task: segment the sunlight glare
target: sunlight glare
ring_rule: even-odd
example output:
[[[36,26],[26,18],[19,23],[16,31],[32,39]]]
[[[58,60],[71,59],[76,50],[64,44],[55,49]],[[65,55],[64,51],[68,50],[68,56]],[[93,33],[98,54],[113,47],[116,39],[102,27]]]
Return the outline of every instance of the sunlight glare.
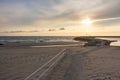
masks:
[[[81,21],[83,22],[80,23],[87,25],[89,25],[93,23],[91,19],[87,18]]]

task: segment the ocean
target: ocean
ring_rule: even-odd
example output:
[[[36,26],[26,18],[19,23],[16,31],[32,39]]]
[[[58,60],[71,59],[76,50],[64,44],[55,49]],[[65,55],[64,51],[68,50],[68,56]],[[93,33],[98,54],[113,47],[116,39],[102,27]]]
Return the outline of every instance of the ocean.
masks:
[[[59,36],[61,37],[51,36],[44,36],[46,37],[42,36],[1,36],[0,39],[0,43],[34,43],[47,42],[60,42],[58,41],[62,42],[60,41],[65,42],[69,42],[74,41],[73,38],[75,37],[63,37]]]
[[[76,36],[0,36],[0,43],[6,44],[13,43],[34,43],[49,42],[74,42],[76,41],[72,39]],[[110,45],[113,46],[120,46],[120,37],[108,37],[110,38],[106,37],[108,38],[103,37],[105,38],[100,37],[101,39],[112,40],[117,40],[117,42],[114,42]]]

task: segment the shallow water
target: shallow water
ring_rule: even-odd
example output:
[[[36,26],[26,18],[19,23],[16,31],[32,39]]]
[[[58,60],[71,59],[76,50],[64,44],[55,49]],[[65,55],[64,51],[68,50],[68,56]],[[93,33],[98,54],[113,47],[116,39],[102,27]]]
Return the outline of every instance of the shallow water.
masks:
[[[111,40],[117,40],[117,42],[113,42],[112,41],[111,46],[120,46],[120,38],[102,38],[100,39]]]

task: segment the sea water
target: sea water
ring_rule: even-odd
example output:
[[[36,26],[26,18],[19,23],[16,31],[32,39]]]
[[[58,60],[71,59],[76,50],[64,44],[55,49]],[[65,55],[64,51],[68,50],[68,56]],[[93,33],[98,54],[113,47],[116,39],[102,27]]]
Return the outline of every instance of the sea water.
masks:
[[[99,39],[111,40],[117,40],[117,42],[113,42],[112,41],[111,46],[120,46],[120,38],[114,38],[110,37],[112,38],[101,38]]]
[[[72,40],[76,37],[74,36],[0,36],[0,43],[6,44],[9,43],[35,43],[48,42],[74,42],[74,40]],[[110,45],[113,46],[120,46],[120,38],[118,37],[119,38],[115,38],[109,37],[111,38],[104,38],[106,37],[100,39],[113,40],[117,40],[117,42],[114,42]]]
[[[60,36],[61,37],[51,36],[44,36],[46,37],[42,36],[1,36],[0,39],[0,43],[34,43],[47,42],[62,42],[60,41],[65,42],[69,42],[74,41],[73,38],[74,37],[68,37],[70,36],[66,37]]]

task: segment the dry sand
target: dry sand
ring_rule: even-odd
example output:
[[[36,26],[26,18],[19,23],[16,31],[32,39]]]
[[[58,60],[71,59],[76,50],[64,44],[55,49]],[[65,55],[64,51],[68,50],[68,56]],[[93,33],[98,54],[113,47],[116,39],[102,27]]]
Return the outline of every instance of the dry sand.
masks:
[[[64,57],[53,69],[50,73],[45,79],[46,80],[120,80],[120,47],[74,47],[63,46],[51,47],[29,47],[32,46],[39,46],[35,44],[20,45],[16,44],[14,45],[5,45],[0,47],[0,80],[23,80],[33,72],[37,69],[44,64],[64,48],[69,48],[69,50],[67,52],[67,56]],[[54,44],[55,43],[49,43],[49,45],[57,45],[58,43]],[[61,45],[66,44],[71,44],[72,43],[59,43]],[[48,43],[44,44],[42,44],[42,46],[44,45],[48,45]]]
[[[33,44],[13,44],[13,45],[11,44],[0,46],[0,80],[23,80],[33,72],[44,64],[53,57],[64,48],[66,47],[44,47],[46,48],[42,47],[30,47],[32,46],[51,45],[56,44],[54,45],[60,44],[60,42],[58,43],[49,43]],[[68,43],[63,43],[62,41],[61,45],[66,44],[70,44]]]
[[[71,50],[68,56],[64,59],[63,59],[59,65],[55,67],[51,73],[52,74],[49,74],[48,78],[45,79],[48,80],[120,80],[120,48],[118,47],[91,47],[79,48],[75,47],[77,48],[71,48]]]

